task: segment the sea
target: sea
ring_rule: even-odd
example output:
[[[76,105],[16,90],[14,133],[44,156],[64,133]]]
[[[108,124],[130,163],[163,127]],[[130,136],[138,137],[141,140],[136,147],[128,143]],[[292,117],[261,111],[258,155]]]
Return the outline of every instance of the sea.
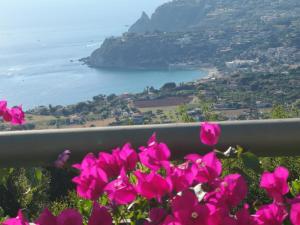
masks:
[[[192,81],[201,78],[207,74],[203,71],[154,71],[112,70],[91,68],[78,61],[81,58],[89,56],[94,50],[100,47],[105,38],[112,36],[117,36],[127,31],[128,27],[122,23],[114,26],[106,26],[102,24],[69,26],[33,27],[28,28],[0,29],[0,99],[6,99],[12,105],[18,105],[22,104],[25,109],[29,109],[42,105],[62,105],[73,104],[82,101],[91,100],[93,96],[101,94],[109,95],[110,94],[135,93],[143,91],[147,87],[152,86],[159,89],[164,83],[173,82],[178,83]]]

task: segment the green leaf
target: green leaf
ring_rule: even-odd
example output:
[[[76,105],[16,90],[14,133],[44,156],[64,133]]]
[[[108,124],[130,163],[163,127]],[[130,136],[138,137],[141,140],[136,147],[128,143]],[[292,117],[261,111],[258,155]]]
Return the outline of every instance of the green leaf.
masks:
[[[244,150],[241,146],[237,145],[236,147],[237,153],[238,158],[240,158],[242,153],[244,152]]]
[[[290,186],[290,190],[293,196],[296,196],[300,194],[300,180],[296,179],[297,180],[292,181]]]
[[[42,180],[42,178],[43,174],[41,169],[37,168],[35,170],[35,178],[38,182],[39,184]]]
[[[93,202],[89,200],[81,199],[79,199],[77,203],[77,207],[82,215],[88,216],[90,214],[93,204]]]
[[[12,168],[3,168],[5,169],[0,169],[0,184],[5,185],[6,185],[7,180],[12,173],[13,173],[14,169]]]
[[[258,157],[252,153],[250,152],[240,153],[240,158],[241,158],[245,166],[246,167],[253,170],[257,172],[261,172],[262,170],[260,162]]]

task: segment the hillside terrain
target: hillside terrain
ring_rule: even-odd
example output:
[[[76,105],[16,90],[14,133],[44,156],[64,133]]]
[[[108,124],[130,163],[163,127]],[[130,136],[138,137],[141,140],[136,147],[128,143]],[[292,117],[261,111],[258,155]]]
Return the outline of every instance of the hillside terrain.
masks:
[[[129,28],[128,32],[119,37],[112,37],[105,40],[100,48],[95,50],[90,57],[83,59],[86,63],[94,67],[142,69],[192,69],[204,67],[217,67],[221,70],[232,71],[239,70],[257,72],[285,71],[300,64],[300,0],[266,0],[262,1],[252,0],[174,0],[157,8],[151,17],[143,12],[141,18]]]
[[[147,87],[143,92],[135,94],[111,95],[106,96],[102,95],[95,96],[92,100],[71,105],[63,106],[40,106],[26,112],[27,118],[27,124],[20,127],[12,127],[6,124],[0,123],[0,130],[21,129],[44,129],[51,128],[84,127],[143,124],[151,124],[214,120],[236,120],[273,118],[272,111],[278,112],[286,117],[300,117],[300,69],[291,70],[286,73],[242,73],[216,78],[209,78],[178,85],[174,83],[167,83],[159,89],[151,87]]]

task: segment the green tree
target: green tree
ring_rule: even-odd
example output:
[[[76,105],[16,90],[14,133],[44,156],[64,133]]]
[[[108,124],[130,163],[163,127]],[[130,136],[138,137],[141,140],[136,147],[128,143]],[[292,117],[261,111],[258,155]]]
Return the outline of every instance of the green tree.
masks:
[[[182,120],[182,121],[187,123],[190,122],[195,122],[195,119],[189,115],[188,116],[187,109],[186,105],[182,105],[180,106],[179,106],[177,110],[179,115],[180,120]]]
[[[289,112],[285,109],[283,105],[274,105],[270,113],[270,115],[272,119],[276,119],[289,118],[290,116]]]

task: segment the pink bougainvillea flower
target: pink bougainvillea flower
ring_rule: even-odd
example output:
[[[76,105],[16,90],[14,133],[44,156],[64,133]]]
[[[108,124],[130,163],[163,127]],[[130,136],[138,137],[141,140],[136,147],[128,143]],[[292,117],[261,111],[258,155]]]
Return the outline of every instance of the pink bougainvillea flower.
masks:
[[[135,176],[137,177],[137,181],[136,190],[140,195],[148,199],[152,199],[154,198],[160,201],[163,196],[170,193],[172,190],[172,184],[170,180],[168,179],[163,178],[162,176],[158,174],[153,171],[150,172],[150,174],[143,173],[140,171],[135,171]]]
[[[59,168],[63,168],[66,163],[70,157],[71,153],[71,151],[70,150],[66,150],[60,154],[59,155],[57,159],[54,163],[55,167]]]
[[[170,215],[168,215],[164,221],[161,223],[157,225],[184,225],[182,224],[172,216]]]
[[[98,156],[98,166],[104,170],[109,178],[114,178],[118,176],[119,176],[121,168],[120,164],[118,163],[116,158],[111,154],[104,152],[100,152]]]
[[[7,105],[7,101],[3,100],[1,101],[0,102],[0,116],[2,116],[4,121],[7,122],[11,122],[12,125],[21,125],[25,123],[25,115],[22,109],[22,106],[12,107],[14,108],[8,108]]]
[[[147,221],[143,224],[146,225],[159,225],[163,224],[164,221],[167,215],[167,213],[165,209],[161,208],[152,208],[149,213],[149,217],[150,221]]]
[[[79,212],[73,209],[67,209],[62,212],[57,216],[55,216],[47,209],[45,209],[36,222],[36,224],[45,225],[83,225],[83,221],[82,217]]]
[[[99,197],[103,192],[104,188],[108,181],[106,174],[101,168],[98,168],[95,166],[91,168],[92,169],[82,171],[80,175],[72,179],[73,182],[76,183],[77,187],[76,187],[78,195],[83,198],[94,200],[98,199]]]
[[[135,168],[138,161],[138,155],[134,149],[132,148],[130,143],[126,143],[122,148],[123,149],[117,149],[113,150],[113,155],[115,158],[120,168],[124,168],[127,170],[125,171],[130,171],[134,169]]]
[[[13,117],[12,116],[11,109],[7,107],[5,111],[3,112],[3,116],[2,116],[4,121],[7,122],[11,122]]]
[[[93,153],[88,153],[83,159],[81,163],[79,164],[74,164],[73,167],[79,170],[84,171],[82,170],[87,170],[97,165],[97,160]]]
[[[237,222],[236,218],[231,215],[230,216],[229,210],[225,207],[214,205],[216,204],[207,203],[205,205],[208,210],[208,215],[206,215],[206,224],[211,225],[238,225]],[[202,224],[204,224],[203,222]]]
[[[141,153],[140,151],[139,156],[141,163],[150,169],[156,171],[163,167],[164,168],[168,168],[170,163],[169,164],[169,159],[171,155],[170,151],[168,147],[165,143],[158,143],[156,139],[156,134],[154,133],[151,137],[148,142],[148,146],[146,147],[140,147]]]
[[[76,177],[73,178],[73,182],[76,183],[77,187],[77,192],[79,196],[87,199],[94,200],[98,199],[99,197],[103,192],[103,190],[108,181],[108,178],[105,172],[98,166],[97,161],[94,156],[93,154],[88,154],[83,160],[81,164],[76,164],[72,166],[80,170],[80,175]]]
[[[217,144],[220,136],[221,134],[221,129],[219,125],[214,123],[203,122],[202,124],[201,122],[200,138],[201,142],[206,145],[213,146]]]
[[[293,225],[300,225],[300,203],[295,203],[297,204],[293,204],[291,205],[290,214],[290,220]]]
[[[6,111],[7,107],[7,101],[3,100],[1,100],[0,103],[0,116],[3,116]]]
[[[168,176],[171,180],[173,185],[173,189],[177,192],[179,192],[187,189],[192,185],[195,178],[197,174],[197,170],[188,162],[186,162],[178,166],[176,166],[170,167],[170,171],[168,172]]]
[[[25,122],[25,115],[22,109],[22,106],[16,106],[18,107],[14,107],[10,109],[10,113],[12,117],[11,121],[10,121],[12,125],[23,125]]]
[[[226,176],[225,176],[222,182],[220,182],[220,185],[216,192],[216,197],[218,204],[224,204],[229,208],[235,207],[246,197],[248,189],[247,188],[247,184],[244,178],[239,174],[230,174]]]
[[[57,225],[57,217],[56,217],[46,208],[40,215],[36,222],[36,224],[51,225]]]
[[[203,183],[207,182],[209,183],[221,175],[222,171],[222,164],[220,160],[219,160],[214,152],[211,152],[207,154],[203,156],[203,157],[197,154],[191,154],[186,156],[185,158],[196,165],[196,168],[198,172],[196,177],[195,180],[199,181],[197,182]]]
[[[290,220],[293,225],[300,225],[300,196],[297,196],[296,198],[289,200],[288,201],[289,204],[291,204],[290,215]]]
[[[282,225],[288,214],[284,206],[279,205],[275,203],[273,203],[271,204],[262,206],[256,213],[254,216],[255,220],[255,222],[259,225]]]
[[[106,191],[110,200],[116,204],[121,205],[128,204],[134,201],[137,195],[135,189],[131,183],[130,183],[125,171],[124,168],[121,171],[120,176],[116,179],[107,184],[104,190]]]
[[[101,207],[97,202],[94,202],[93,209],[90,217],[88,223],[88,225],[111,225],[112,223],[112,219],[111,215],[105,207]]]
[[[6,220],[1,224],[4,225],[29,225],[29,223],[23,215],[21,209],[20,211],[19,209],[18,214],[16,218],[11,218]]]
[[[198,225],[196,224],[204,225],[208,224],[208,220],[210,213],[209,208],[205,205],[199,204],[198,199],[194,192],[190,190],[185,190],[187,191],[183,191],[181,195],[177,195],[173,200],[171,204],[172,212],[174,216],[174,217],[180,224],[185,225]]]
[[[273,173],[269,172],[265,172],[263,173],[261,178],[260,187],[265,189],[270,197],[272,197],[275,201],[280,202],[284,201],[283,200],[283,195],[287,194],[289,191],[289,187],[287,181],[289,174],[288,170],[286,168],[282,167],[277,167]]]
[[[287,197],[286,202],[288,204],[293,204],[300,203],[300,195],[298,195],[298,196],[292,199],[288,199]]]
[[[237,222],[238,225],[254,225],[256,224],[253,216],[250,215],[249,210],[249,205],[247,204],[245,204],[243,208],[239,210],[236,214]]]

